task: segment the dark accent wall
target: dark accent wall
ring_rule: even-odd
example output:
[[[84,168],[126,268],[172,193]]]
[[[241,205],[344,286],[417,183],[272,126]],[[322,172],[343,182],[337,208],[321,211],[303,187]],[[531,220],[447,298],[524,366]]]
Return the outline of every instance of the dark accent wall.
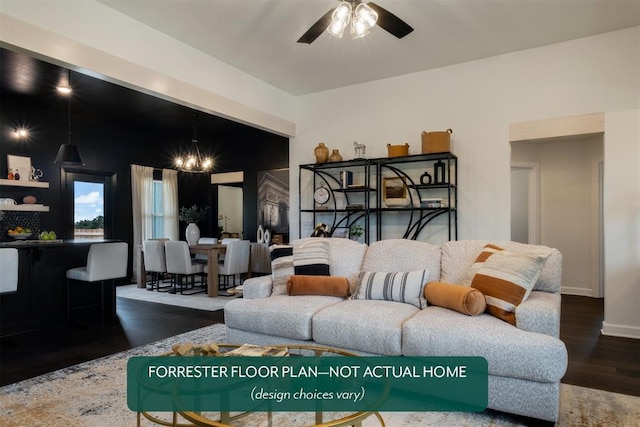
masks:
[[[72,73],[73,96],[71,100],[71,142],[78,147],[86,165],[68,169],[75,173],[93,173],[111,177],[113,196],[113,229],[109,237],[131,242],[133,237],[132,222],[130,164],[137,164],[159,168],[171,168],[174,155],[191,147],[192,125],[197,124],[200,151],[214,155],[215,164],[214,172],[244,171],[244,232],[246,238],[255,238],[257,218],[256,171],[289,167],[289,139],[204,113],[198,113],[195,118],[191,109],[84,75]],[[50,213],[40,213],[40,229],[55,230],[61,238],[71,238],[73,234],[70,205],[65,197],[63,170],[53,162],[60,144],[68,140],[68,98],[57,94],[54,87],[40,85],[39,90],[22,92],[9,81],[16,70],[8,70],[6,61],[2,66],[0,93],[0,177],[7,178],[6,154],[31,157],[32,164],[44,172],[42,180],[50,183],[50,189],[0,187],[0,197],[11,197],[20,201],[25,195],[34,194],[42,204],[50,205]],[[179,172],[179,206],[206,205],[211,207],[208,218],[200,224],[202,235],[214,235],[217,231],[217,188],[210,184],[210,174],[191,174]],[[13,138],[14,128],[25,125],[30,131],[29,139],[23,141]],[[39,63],[41,78],[46,81],[47,73],[65,71],[51,64]],[[6,238],[6,227],[0,219],[0,239]],[[180,223],[180,231],[183,239],[185,224]],[[4,50],[2,60],[9,56]],[[38,79],[37,75],[24,78]],[[11,58],[18,54],[11,52]]]

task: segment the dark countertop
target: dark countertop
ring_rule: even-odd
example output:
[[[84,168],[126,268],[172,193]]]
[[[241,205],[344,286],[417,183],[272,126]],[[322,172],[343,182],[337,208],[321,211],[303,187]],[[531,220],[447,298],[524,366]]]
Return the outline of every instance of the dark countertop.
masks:
[[[89,244],[113,242],[118,240],[108,239],[97,239],[93,240],[87,239],[66,239],[64,240],[60,239],[45,241],[46,240],[29,239],[27,240],[0,241],[0,248],[29,248],[34,247],[38,248],[53,247],[71,245],[85,245]]]

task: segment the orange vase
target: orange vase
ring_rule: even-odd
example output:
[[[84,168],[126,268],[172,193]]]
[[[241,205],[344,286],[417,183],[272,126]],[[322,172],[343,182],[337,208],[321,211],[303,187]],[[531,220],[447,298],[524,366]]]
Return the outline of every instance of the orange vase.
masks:
[[[320,142],[316,148],[314,150],[314,154],[316,161],[316,163],[325,163],[328,161],[329,155],[329,150],[325,145],[324,143]]]
[[[343,160],[343,158],[338,149],[333,149],[331,154],[328,159],[329,162],[339,162]]]

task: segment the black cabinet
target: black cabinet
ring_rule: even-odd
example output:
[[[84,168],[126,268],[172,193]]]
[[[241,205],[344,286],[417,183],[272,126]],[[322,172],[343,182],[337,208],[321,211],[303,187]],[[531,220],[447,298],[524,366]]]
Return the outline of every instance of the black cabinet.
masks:
[[[364,234],[361,239],[367,243],[388,238],[401,238],[431,241],[437,235],[450,240],[457,240],[457,157],[451,153],[436,153],[387,158],[362,159],[330,163],[301,165],[299,177],[299,228],[301,237],[308,236],[318,222],[326,224],[333,236],[353,237],[354,225],[364,228]]]

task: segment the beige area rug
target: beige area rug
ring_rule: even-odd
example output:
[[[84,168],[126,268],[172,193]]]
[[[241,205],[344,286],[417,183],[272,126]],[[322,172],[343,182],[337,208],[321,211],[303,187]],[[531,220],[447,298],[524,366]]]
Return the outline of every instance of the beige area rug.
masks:
[[[136,426],[136,414],[129,410],[126,403],[126,362],[132,356],[161,354],[171,348],[171,344],[191,342],[195,343],[224,342],[224,325],[218,324],[179,335],[154,343],[61,370],[0,388],[0,423],[3,427],[26,426],[40,427],[107,426]],[[640,398],[563,384],[561,390],[561,409],[557,426],[636,426],[640,417]],[[525,425],[526,420],[493,411],[479,413],[416,412],[412,413],[388,412],[382,413],[387,427],[470,426],[516,426]],[[280,427],[313,425],[313,413],[274,413],[273,426]],[[267,427],[267,416],[262,412],[240,419],[235,425],[245,427]],[[380,426],[375,416],[364,420],[363,426],[369,427]],[[153,425],[149,420],[143,419],[142,426]],[[167,413],[155,414],[168,419]]]
[[[149,302],[190,308],[210,311],[214,311],[222,309],[226,303],[235,298],[235,296],[226,296],[210,297],[205,293],[200,293],[192,295],[187,295],[173,294],[166,292],[149,291],[143,288],[139,288],[134,283],[133,285],[117,286],[116,291],[117,297],[125,298]]]

